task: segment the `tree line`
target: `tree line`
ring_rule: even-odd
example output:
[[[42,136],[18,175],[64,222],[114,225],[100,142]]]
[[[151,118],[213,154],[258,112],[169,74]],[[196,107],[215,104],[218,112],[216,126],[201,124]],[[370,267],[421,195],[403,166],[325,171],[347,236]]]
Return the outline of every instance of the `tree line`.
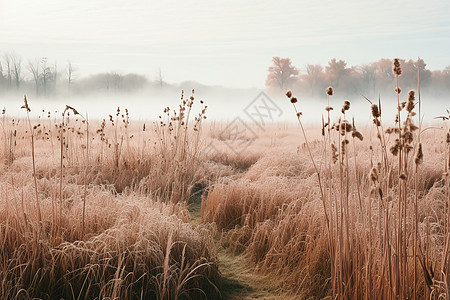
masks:
[[[273,57],[272,64],[268,69],[268,73],[266,81],[266,87],[269,91],[274,92],[284,91],[290,89],[299,94],[312,97],[319,97],[324,95],[325,91],[328,86],[333,86],[336,92],[346,96],[363,94],[369,96],[374,96],[393,91],[395,76],[392,71],[392,59],[383,58],[375,62],[361,65],[349,66],[344,60],[333,58],[324,66],[316,64],[308,64],[301,69],[293,65],[290,58]],[[401,84],[405,89],[416,89],[419,77],[421,89],[438,96],[450,92],[450,65],[443,70],[429,70],[426,63],[421,57],[416,60],[408,59],[410,60],[400,59],[403,72],[400,78]]]
[[[45,57],[25,61],[20,55],[13,52],[0,54],[0,93],[15,92],[28,93],[40,96],[45,96],[75,94],[85,94],[98,91],[117,92],[123,91],[126,92],[138,90],[150,85],[162,88],[165,84],[160,68],[157,73],[155,80],[151,81],[145,76],[133,73],[125,74],[118,72],[108,72],[96,74],[86,77],[80,77],[78,68],[70,60],[63,66],[58,65],[56,61],[52,61]]]

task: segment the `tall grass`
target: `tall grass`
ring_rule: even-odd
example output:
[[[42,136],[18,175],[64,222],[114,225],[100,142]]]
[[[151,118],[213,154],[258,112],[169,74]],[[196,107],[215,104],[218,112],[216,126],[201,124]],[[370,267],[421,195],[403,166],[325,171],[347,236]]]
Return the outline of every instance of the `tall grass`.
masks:
[[[259,161],[251,167],[244,176],[254,175],[246,179],[224,181],[210,192],[206,201],[205,220],[215,221],[222,233],[224,243],[251,258],[262,271],[281,276],[286,284],[302,298],[377,299],[420,299],[428,297],[438,299],[450,297],[448,275],[449,264],[448,257],[449,250],[448,143],[441,131],[423,128],[417,110],[421,105],[422,97],[411,90],[405,97],[401,93],[401,67],[396,59],[392,70],[396,76],[394,87],[398,104],[391,108],[398,112],[393,124],[386,126],[381,114],[387,105],[382,106],[381,99],[375,102],[368,99],[373,121],[373,128],[361,132],[357,129],[358,119],[351,118],[351,102],[346,100],[338,110],[332,100],[333,88],[327,88],[328,104],[322,123],[322,137],[311,140],[302,122],[302,104],[290,91],[285,94],[293,105],[305,146],[300,152],[301,162],[278,153],[265,159],[273,162],[266,166],[277,171],[273,174],[257,168]],[[279,155],[293,167],[307,164],[306,171],[295,174],[296,182],[282,170],[283,165],[275,158]],[[448,118],[444,116],[444,125],[448,127]]]
[[[191,226],[188,212],[181,201],[186,198],[194,181],[189,172],[196,172],[192,161],[175,177],[156,178],[162,185],[147,185],[153,176],[159,176],[161,152],[173,153],[173,144],[162,144],[156,150],[141,144],[141,140],[129,134],[130,124],[127,109],[123,115],[116,114],[116,120],[108,124],[101,121],[98,132],[91,132],[96,124],[87,120],[74,107],[66,106],[59,116],[52,119],[49,111],[45,122],[39,117],[37,122],[29,116],[30,106],[25,97],[26,122],[19,125],[3,116],[4,146],[0,184],[0,299],[7,299],[192,299],[219,298],[219,275],[214,241],[214,226],[207,225]],[[196,119],[192,127],[187,125],[178,131],[184,134],[183,148],[176,151],[179,155],[172,164],[178,166],[189,159],[191,152],[191,131],[199,135],[201,120]],[[185,194],[175,200],[175,192],[165,194],[163,189],[177,185]],[[145,137],[140,137],[158,143],[157,134]],[[18,143],[8,135],[13,130]],[[14,141],[15,152],[11,152],[10,141]],[[205,110],[198,117],[203,119]],[[190,119],[188,113],[184,120]],[[143,190],[143,184],[149,189]]]

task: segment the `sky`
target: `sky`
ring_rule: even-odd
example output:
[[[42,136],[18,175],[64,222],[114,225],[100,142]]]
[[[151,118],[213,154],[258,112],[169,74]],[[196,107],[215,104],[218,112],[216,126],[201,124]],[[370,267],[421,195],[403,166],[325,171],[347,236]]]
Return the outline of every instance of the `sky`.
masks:
[[[326,65],[331,58],[344,59],[350,65],[368,63],[383,58],[412,58],[423,57],[431,70],[444,68],[450,64],[450,0],[405,0],[387,1],[345,0],[298,1],[235,0],[219,1],[181,0],[147,1],[123,0],[0,0],[0,54],[14,51],[26,60],[47,57],[50,62],[56,62],[62,68],[70,61],[77,67],[79,77],[101,72],[115,71],[123,73],[133,72],[145,75],[152,79],[156,78],[157,70],[161,69],[165,81],[172,83],[193,80],[206,84],[243,88],[253,87],[262,88],[273,56],[290,57],[294,65],[302,69],[309,63]]]

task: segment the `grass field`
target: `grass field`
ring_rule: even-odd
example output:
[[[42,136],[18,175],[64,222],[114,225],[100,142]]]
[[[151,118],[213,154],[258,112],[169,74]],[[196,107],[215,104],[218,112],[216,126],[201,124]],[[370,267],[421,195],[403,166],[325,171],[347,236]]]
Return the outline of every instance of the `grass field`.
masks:
[[[450,299],[449,259],[450,230],[450,137],[448,111],[443,107],[443,115],[437,126],[419,121],[422,99],[419,91],[393,93],[393,100],[386,103],[368,98],[367,110],[372,114],[371,124],[354,121],[350,102],[335,103],[332,89],[327,89],[329,102],[316,126],[304,126],[301,116],[308,113],[290,91],[286,100],[293,104],[292,117],[298,124],[273,124],[264,131],[253,128],[257,134],[246,150],[238,154],[225,144],[227,139],[223,132],[226,125],[206,121],[207,106],[192,96],[183,95],[176,110],[167,107],[156,122],[131,122],[127,110],[119,108],[102,120],[88,120],[73,107],[65,106],[57,113],[43,111],[39,118],[12,119],[4,110],[2,117],[0,194],[0,299],[221,299],[334,299]],[[396,110],[396,120],[383,120],[383,110]],[[25,98],[23,110],[37,109]],[[215,151],[203,151],[212,144]]]

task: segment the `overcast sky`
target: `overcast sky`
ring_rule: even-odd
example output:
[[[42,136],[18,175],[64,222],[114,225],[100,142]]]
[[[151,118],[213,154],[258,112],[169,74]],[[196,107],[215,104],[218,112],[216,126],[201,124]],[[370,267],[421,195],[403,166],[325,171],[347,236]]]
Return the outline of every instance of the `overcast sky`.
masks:
[[[62,68],[70,59],[77,67],[80,75],[109,71],[136,72],[154,78],[159,66],[162,70],[165,80],[172,83],[190,80],[195,80],[206,84],[239,87],[263,87],[267,69],[273,56],[290,57],[295,65],[302,68],[308,63],[326,64],[333,57],[346,60],[350,65],[371,62],[383,57],[424,58],[430,69],[441,69],[450,64],[450,0],[398,0],[394,1],[358,0],[285,1],[245,0],[210,1],[168,0],[161,1],[108,0],[0,0],[0,53],[14,51],[27,59],[47,57],[51,63],[56,60]]]

